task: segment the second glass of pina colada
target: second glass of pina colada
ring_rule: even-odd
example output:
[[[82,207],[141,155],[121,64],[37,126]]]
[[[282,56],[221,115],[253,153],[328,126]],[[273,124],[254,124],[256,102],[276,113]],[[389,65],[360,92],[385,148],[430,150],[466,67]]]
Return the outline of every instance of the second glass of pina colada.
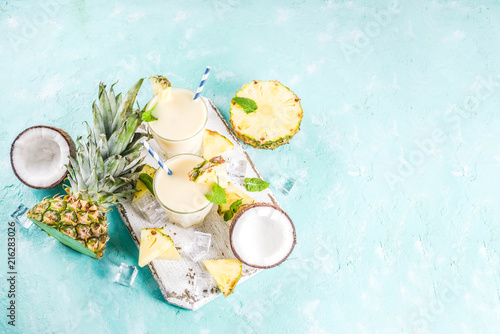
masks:
[[[205,194],[210,193],[210,186],[196,183],[189,180],[188,174],[195,166],[204,161],[202,157],[192,154],[181,154],[173,157],[166,161],[165,164],[172,173],[171,175],[161,168],[155,173],[153,184],[154,190],[157,199],[169,217],[171,222],[186,228],[202,224],[206,216],[214,204],[206,199]]]
[[[184,88],[171,87],[170,83],[164,76],[156,76],[149,78],[155,95],[147,105],[147,109],[150,116],[149,120],[146,120],[150,130],[154,138],[163,152],[169,157],[179,154],[185,153],[200,154],[203,133],[208,119],[208,109],[204,100],[201,97],[194,101],[195,92]]]

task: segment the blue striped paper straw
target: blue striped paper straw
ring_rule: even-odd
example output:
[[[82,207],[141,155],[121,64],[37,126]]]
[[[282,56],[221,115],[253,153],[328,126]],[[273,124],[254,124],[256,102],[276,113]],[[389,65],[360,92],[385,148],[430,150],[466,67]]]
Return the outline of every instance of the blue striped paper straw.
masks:
[[[167,171],[168,175],[170,175],[172,174],[171,170],[166,167],[163,161],[159,156],[151,147],[147,141],[144,141],[142,144],[148,151],[153,158],[157,161],[161,168]]]
[[[195,102],[200,96],[202,91],[203,91],[205,83],[210,73],[211,67],[209,66],[208,65],[203,76],[199,86],[193,99]]]

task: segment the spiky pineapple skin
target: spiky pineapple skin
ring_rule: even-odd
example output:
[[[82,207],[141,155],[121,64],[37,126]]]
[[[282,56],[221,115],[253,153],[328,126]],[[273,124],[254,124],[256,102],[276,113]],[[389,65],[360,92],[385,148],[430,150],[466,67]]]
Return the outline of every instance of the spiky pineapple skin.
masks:
[[[235,131],[235,135],[245,144],[251,145],[253,147],[259,149],[268,149],[273,150],[282,145],[288,144],[293,137],[300,129],[298,126],[294,133],[283,138],[279,140],[275,141],[262,142],[252,137],[244,135]],[[235,125],[231,122],[233,129]]]
[[[303,115],[303,110],[300,106],[300,112],[298,116],[300,120],[295,128],[287,135],[276,140],[272,141],[267,141],[257,138],[252,137],[244,134],[237,130],[237,125],[233,120],[233,107],[237,105],[232,99],[231,103],[230,114],[230,122],[236,136],[239,139],[245,144],[251,145],[253,147],[259,149],[268,149],[273,150],[280,146],[284,145],[289,143],[292,138],[299,132],[302,119]],[[236,97],[240,92],[244,91],[247,86],[253,84],[259,84],[263,82],[260,80],[255,80],[251,83],[243,86],[235,95]],[[282,86],[295,95],[291,89],[284,85],[280,82],[276,80],[275,83]],[[295,101],[300,102],[300,100],[297,96]]]
[[[68,195],[64,197],[56,197],[49,199],[45,199],[41,202],[35,205],[27,214],[30,219],[55,229],[82,244],[95,254],[95,258],[99,259],[102,258],[109,237],[107,233],[108,227],[107,223],[106,210],[98,204],[86,201]]]

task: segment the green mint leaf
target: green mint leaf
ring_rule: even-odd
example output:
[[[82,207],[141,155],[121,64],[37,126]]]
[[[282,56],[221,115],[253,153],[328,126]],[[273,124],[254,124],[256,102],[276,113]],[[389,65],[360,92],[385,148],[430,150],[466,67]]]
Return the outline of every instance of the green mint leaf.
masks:
[[[139,180],[143,182],[144,184],[154,197],[153,182],[153,178],[149,175],[145,173],[141,173],[140,175],[139,173]]]
[[[219,184],[215,183],[214,183],[212,188],[212,192],[209,194],[205,195],[206,199],[215,204],[219,205],[227,203],[226,195],[224,190]]]
[[[229,210],[230,211],[227,211],[225,212],[223,217],[224,221],[228,221],[232,219],[234,215],[234,213],[233,212]]]
[[[229,209],[232,213],[236,213],[239,207],[242,203],[243,199],[240,199],[236,201],[231,204]]]
[[[242,203],[243,199],[239,199],[231,204],[229,210],[225,212],[223,217],[225,221],[228,221],[233,218],[234,214],[238,211],[238,209]]]
[[[158,119],[152,115],[152,111],[156,108],[157,104],[157,102],[152,108],[146,111],[142,114],[142,120],[145,122],[157,121]]]
[[[261,191],[269,187],[269,183],[261,179],[257,178],[245,178],[244,181],[244,185],[247,191],[252,192],[256,192]]]
[[[254,112],[258,109],[258,107],[254,100],[248,98],[242,97],[235,97],[234,96],[233,101],[243,108],[244,112],[247,114]]]

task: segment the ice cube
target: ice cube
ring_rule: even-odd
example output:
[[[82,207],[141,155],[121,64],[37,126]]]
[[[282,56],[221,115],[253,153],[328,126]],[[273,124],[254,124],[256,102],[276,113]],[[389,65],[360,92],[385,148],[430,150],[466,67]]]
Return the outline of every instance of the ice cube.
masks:
[[[132,286],[134,282],[138,272],[137,268],[135,266],[131,266],[124,263],[121,263],[119,270],[115,278],[115,282],[122,285],[127,286]]]
[[[27,217],[26,213],[28,210],[28,208],[22,204],[19,204],[19,205],[15,211],[11,214],[11,217],[19,224],[23,227],[27,229],[29,229],[32,225],[33,224],[31,220]]]
[[[296,179],[289,177],[286,175],[282,175],[277,182],[275,186],[275,188],[281,192],[285,195],[288,195],[294,186],[296,182]]]
[[[167,216],[164,210],[157,200],[149,196],[143,196],[137,200],[134,204],[143,215],[150,223],[155,224],[162,221],[166,220]]]
[[[244,178],[246,174],[246,171],[248,162],[245,160],[236,160],[232,161],[229,161],[226,168],[229,175],[238,178]]]
[[[211,234],[195,231],[194,234],[194,245],[198,252],[201,252],[208,253],[211,243]]]
[[[197,296],[201,296],[208,295],[213,285],[213,281],[211,275],[207,273],[198,273],[195,275],[194,284],[194,291]]]
[[[195,231],[194,233],[194,237],[192,245],[190,250],[190,254],[191,258],[195,261],[198,261],[200,258],[208,253],[211,243],[211,234]]]

